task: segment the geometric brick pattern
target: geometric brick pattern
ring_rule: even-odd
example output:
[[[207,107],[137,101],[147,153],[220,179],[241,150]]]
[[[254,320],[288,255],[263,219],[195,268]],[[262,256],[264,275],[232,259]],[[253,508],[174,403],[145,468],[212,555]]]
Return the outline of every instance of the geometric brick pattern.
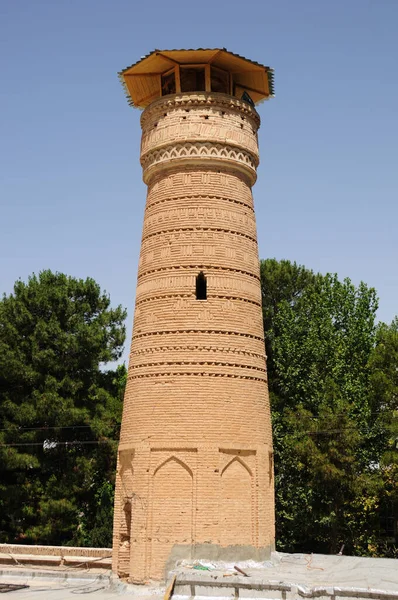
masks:
[[[115,504],[113,570],[137,582],[163,578],[165,564],[174,547],[185,548],[187,558],[198,543],[223,548],[238,544],[252,549],[270,548],[274,541],[274,516],[272,442],[261,304],[260,274],[255,217],[251,188],[255,181],[258,162],[257,130],[260,122],[256,110],[247,103],[224,94],[197,92],[160,98],[144,110],[141,119],[142,128],[141,159],[144,180],[148,188],[139,264],[133,332],[118,457]],[[207,300],[196,299],[196,280],[201,272],[207,281]]]

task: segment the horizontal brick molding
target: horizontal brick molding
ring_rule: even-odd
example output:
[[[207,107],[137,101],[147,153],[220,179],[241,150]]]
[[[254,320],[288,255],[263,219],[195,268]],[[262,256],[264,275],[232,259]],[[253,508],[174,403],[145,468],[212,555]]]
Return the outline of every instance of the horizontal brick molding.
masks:
[[[258,274],[242,270],[219,266],[215,267],[209,264],[208,265],[202,264],[198,264],[196,265],[189,265],[185,266],[176,265],[168,267],[160,267],[156,269],[149,269],[145,271],[141,271],[139,274],[138,279],[142,278],[145,276],[158,273],[171,272],[182,271],[187,270],[192,273],[195,273],[199,270],[204,270],[207,272],[211,271],[229,273],[234,273],[242,274],[246,276],[255,278],[256,280],[260,281],[260,278]]]
[[[147,202],[146,211],[149,214],[154,209],[160,205],[166,205],[169,203],[173,205],[180,200],[183,205],[194,199],[202,201],[206,200],[214,206],[209,210],[216,210],[214,205],[218,205],[220,200],[221,201],[242,206],[250,211],[254,213],[254,209],[251,203],[246,202],[225,196],[207,196],[203,194],[199,195],[173,196],[171,194],[166,198],[164,198]],[[205,212],[206,208],[202,210]]]
[[[171,377],[173,378],[176,376],[182,377],[186,376],[191,377],[214,377],[231,378],[247,380],[260,381],[267,381],[266,376],[262,377],[258,377],[246,375],[231,373],[226,373],[225,371],[213,372],[209,372],[203,373],[202,371],[198,372],[181,372],[177,371],[160,372],[141,374],[134,375],[134,374],[128,376],[128,380],[140,379],[149,378],[153,379],[154,377],[163,378]]]
[[[203,93],[195,93],[167,96],[167,98],[161,98],[152,103],[148,108],[151,110],[145,110],[141,116],[141,125],[144,131],[149,123],[163,114],[165,110],[182,109],[186,111],[204,108],[217,109],[221,118],[224,116],[222,113],[229,109],[233,115],[240,114],[251,119],[258,129],[260,123],[260,119],[256,110],[247,103],[233,97],[213,92],[209,93],[201,92]]]
[[[239,336],[244,338],[248,338],[254,340],[258,340],[264,344],[264,338],[260,336],[255,336],[245,333],[234,332],[218,330],[212,330],[190,329],[188,330],[173,330],[159,331],[141,334],[137,334],[134,338],[139,338],[151,336],[155,336],[176,334],[178,335],[186,333],[190,335],[194,335],[203,333],[206,334],[212,334],[232,336]]]
[[[143,156],[141,160],[141,164],[144,170],[144,180],[147,184],[155,173],[166,169],[173,168],[175,160],[185,165],[199,158],[202,161],[211,161],[215,164],[219,164],[226,168],[230,167],[242,171],[247,174],[253,184],[256,179],[255,169],[258,165],[258,161],[254,156],[238,147],[234,147],[225,145],[208,143],[190,142],[191,143],[176,144],[152,151]]]
[[[231,229],[227,229],[211,227],[199,227],[195,228],[191,227],[186,227],[184,228],[180,227],[176,228],[161,229],[157,231],[143,236],[143,242],[148,238],[152,237],[156,235],[171,234],[176,234],[175,238],[182,237],[186,234],[190,234],[188,237],[185,235],[185,239],[191,241],[199,234],[213,233],[217,235],[230,234],[248,239],[256,243],[257,243],[256,237],[251,236],[241,232],[242,231]]]

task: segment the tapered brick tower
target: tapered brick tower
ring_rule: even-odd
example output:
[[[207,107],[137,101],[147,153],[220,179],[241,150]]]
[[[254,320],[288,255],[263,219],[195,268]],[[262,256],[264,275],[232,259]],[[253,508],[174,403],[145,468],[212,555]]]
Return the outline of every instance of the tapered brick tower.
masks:
[[[131,105],[146,109],[142,113],[141,165],[148,189],[137,284],[133,333],[118,458],[114,528],[114,571],[137,582],[164,578],[165,566],[180,558],[266,558],[274,542],[274,511],[272,442],[262,315],[258,248],[252,194],[258,162],[257,132],[260,122],[254,103],[272,96],[272,70],[224,50],[201,50],[155,51],[120,73]]]

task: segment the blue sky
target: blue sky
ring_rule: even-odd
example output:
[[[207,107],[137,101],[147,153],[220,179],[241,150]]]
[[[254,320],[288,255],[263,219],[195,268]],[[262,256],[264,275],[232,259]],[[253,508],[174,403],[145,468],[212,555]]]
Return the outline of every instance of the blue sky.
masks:
[[[195,1],[73,0],[1,0],[0,11],[0,292],[10,293],[15,280],[47,268],[79,277],[93,276],[110,295],[113,303],[129,307],[128,339],[130,335],[145,195],[139,162],[140,113],[127,105],[116,73],[155,48],[224,47],[275,68],[276,98],[259,106],[262,125],[259,134],[261,160],[255,192],[260,257],[286,258],[321,272],[335,272],[358,283],[362,280],[376,288],[380,298],[379,319],[390,322],[398,311],[398,232],[398,76],[398,2],[394,0],[311,0]]]

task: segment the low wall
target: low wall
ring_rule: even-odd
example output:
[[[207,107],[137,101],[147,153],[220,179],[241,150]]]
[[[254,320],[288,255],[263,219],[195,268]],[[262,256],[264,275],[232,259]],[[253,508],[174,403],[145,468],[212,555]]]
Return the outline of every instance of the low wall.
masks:
[[[31,545],[13,544],[0,544],[0,564],[8,564],[31,565],[40,566],[44,565],[56,567],[68,566],[73,567],[81,566],[98,568],[102,569],[111,567],[112,549],[108,548],[100,548],[57,546]]]

